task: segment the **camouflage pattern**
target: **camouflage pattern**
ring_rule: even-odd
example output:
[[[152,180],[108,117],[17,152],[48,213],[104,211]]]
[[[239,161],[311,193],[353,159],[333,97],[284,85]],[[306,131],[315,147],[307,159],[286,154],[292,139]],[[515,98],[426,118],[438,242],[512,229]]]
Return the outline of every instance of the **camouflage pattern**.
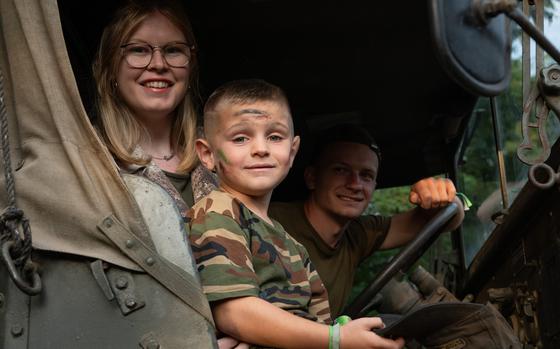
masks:
[[[195,205],[191,211],[191,231],[189,237],[202,281],[204,291],[210,302],[231,298],[246,296],[258,297],[296,315],[322,323],[330,322],[330,316],[327,292],[310,260],[305,248],[286,233],[284,229],[275,221],[273,227],[262,220],[229,194],[219,191],[214,191]]]

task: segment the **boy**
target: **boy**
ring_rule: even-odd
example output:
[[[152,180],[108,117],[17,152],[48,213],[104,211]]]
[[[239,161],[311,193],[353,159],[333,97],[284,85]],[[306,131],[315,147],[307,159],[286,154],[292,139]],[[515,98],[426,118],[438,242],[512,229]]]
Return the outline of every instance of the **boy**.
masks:
[[[279,88],[260,80],[243,80],[231,82],[220,87],[211,95],[204,109],[204,123],[206,139],[197,140],[196,147],[199,158],[206,168],[217,172],[222,190],[213,192],[193,206],[190,238],[205,292],[210,302],[218,329],[231,336],[249,343],[274,347],[311,348],[337,348],[341,339],[344,348],[401,348],[403,340],[393,341],[377,337],[370,329],[383,326],[379,318],[365,318],[350,322],[341,329],[325,325],[330,319],[327,294],[303,247],[288,235],[280,225],[269,218],[267,213],[272,191],[286,176],[299,147],[299,137],[295,136],[287,99]]]

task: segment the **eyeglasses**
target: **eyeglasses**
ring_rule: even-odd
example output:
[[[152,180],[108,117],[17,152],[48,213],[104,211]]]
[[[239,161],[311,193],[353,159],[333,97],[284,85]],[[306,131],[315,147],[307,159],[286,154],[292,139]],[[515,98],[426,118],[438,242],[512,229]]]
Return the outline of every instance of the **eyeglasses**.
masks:
[[[169,66],[179,68],[187,66],[189,64],[191,57],[191,53],[194,49],[194,47],[182,42],[172,42],[162,46],[155,46],[145,43],[128,43],[120,46],[122,50],[122,55],[129,66],[133,68],[146,68],[150,63],[156,50],[160,50],[163,58]]]

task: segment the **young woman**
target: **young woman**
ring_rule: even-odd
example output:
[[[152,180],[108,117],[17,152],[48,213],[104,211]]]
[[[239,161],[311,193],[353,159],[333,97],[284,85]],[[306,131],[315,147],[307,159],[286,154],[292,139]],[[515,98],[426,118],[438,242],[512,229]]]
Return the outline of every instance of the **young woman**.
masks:
[[[197,158],[194,149],[194,142],[196,135],[196,116],[194,100],[197,96],[197,75],[196,42],[188,18],[176,2],[131,1],[116,13],[114,19],[104,30],[97,55],[93,66],[98,95],[99,127],[101,134],[119,166],[125,171],[141,173],[164,186],[171,181],[188,207],[212,185],[212,177],[197,165]]]
[[[184,11],[175,1],[162,1],[131,0],[115,14],[113,21],[105,28],[93,66],[98,96],[97,104],[99,123],[98,128],[106,144],[122,171],[140,174],[162,186],[174,199],[183,217],[194,203],[216,187],[214,176],[198,163],[194,145],[197,134],[197,122],[195,100],[198,96],[197,75],[196,41],[189,21]],[[220,348],[232,348],[239,343],[231,338],[219,340]],[[244,343],[237,348],[249,348]]]

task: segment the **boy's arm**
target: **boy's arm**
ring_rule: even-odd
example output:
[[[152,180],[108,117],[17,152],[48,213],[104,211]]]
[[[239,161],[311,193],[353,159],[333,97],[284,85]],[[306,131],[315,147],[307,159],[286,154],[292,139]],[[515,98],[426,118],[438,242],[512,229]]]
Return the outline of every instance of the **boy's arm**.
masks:
[[[302,251],[300,252],[305,264],[311,291],[311,297],[308,310],[309,314],[316,317],[321,322],[325,323],[329,322],[334,314],[330,314],[328,293],[318,273],[310,259],[307,252],[303,246],[301,246]]]
[[[296,316],[257,297],[241,297],[218,302],[212,305],[213,314],[218,328],[225,333],[246,342],[258,344],[264,346],[288,348],[328,348],[328,342],[329,330],[327,326]]]
[[[212,304],[214,318],[218,327],[225,333],[246,342],[267,346],[287,348],[316,348],[321,349],[328,348],[329,330],[328,326],[299,317],[275,306],[257,297],[242,297],[222,301]],[[341,344],[340,348],[345,349],[361,348],[398,349],[404,347],[404,339],[391,340],[380,337],[373,333],[371,329],[382,327],[382,321],[378,318],[362,318],[351,322],[342,327],[340,332]]]

